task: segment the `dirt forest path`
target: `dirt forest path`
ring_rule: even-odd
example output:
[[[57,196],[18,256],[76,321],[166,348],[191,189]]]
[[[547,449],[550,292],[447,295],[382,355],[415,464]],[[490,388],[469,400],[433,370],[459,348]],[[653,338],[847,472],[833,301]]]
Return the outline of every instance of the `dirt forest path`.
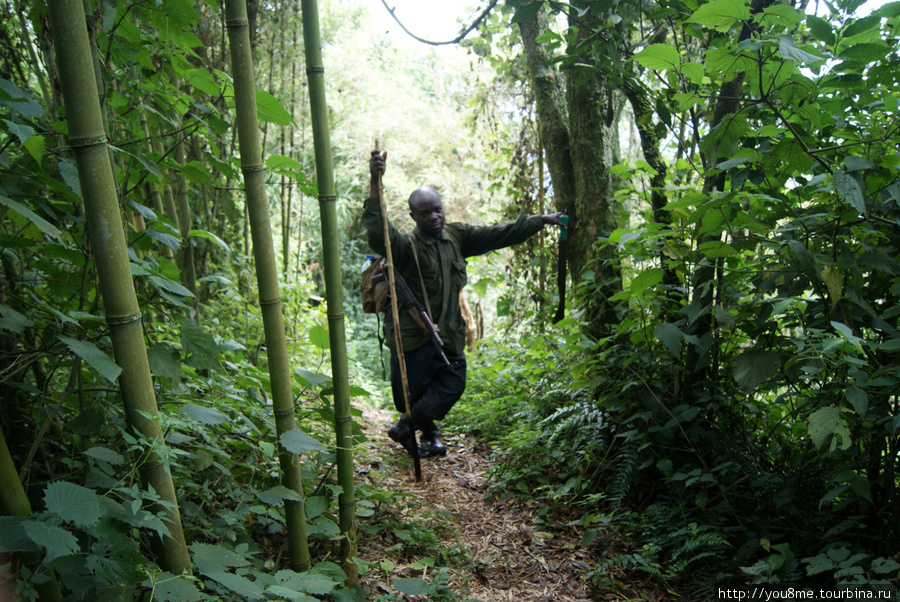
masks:
[[[587,566],[577,532],[553,533],[543,532],[536,520],[539,507],[514,500],[485,500],[485,476],[492,465],[486,450],[475,446],[473,441],[457,437],[446,438],[448,453],[444,458],[422,459],[423,483],[414,483],[412,462],[398,445],[386,438],[394,414],[386,410],[365,409],[361,425],[368,438],[364,452],[357,456],[358,479],[370,482],[378,491],[387,489],[408,494],[409,503],[397,508],[379,510],[390,514],[401,531],[420,533],[435,529],[440,542],[437,550],[418,545],[413,537],[388,529],[375,536],[363,535],[358,553],[365,560],[377,563],[386,559],[394,565],[392,571],[372,569],[361,581],[370,597],[391,592],[390,583],[396,578],[424,576],[430,580],[433,569],[414,569],[408,566],[424,556],[434,557],[442,551],[454,554],[448,586],[463,600],[534,602],[577,602],[595,599],[578,576]]]

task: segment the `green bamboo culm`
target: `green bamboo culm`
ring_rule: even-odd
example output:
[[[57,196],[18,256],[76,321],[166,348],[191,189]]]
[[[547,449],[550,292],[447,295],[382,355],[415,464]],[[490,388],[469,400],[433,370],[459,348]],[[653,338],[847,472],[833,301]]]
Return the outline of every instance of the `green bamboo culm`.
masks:
[[[235,92],[235,106],[242,172],[244,176],[247,206],[251,231],[270,376],[277,434],[279,438],[296,429],[290,372],[278,280],[278,273],[265,188],[265,176],[257,118],[254,72],[252,62],[248,22],[245,0],[226,0],[225,13],[232,63],[232,74]],[[285,506],[290,564],[293,570],[306,571],[310,566],[304,501],[285,500]],[[279,456],[284,486],[303,496],[303,489],[298,456],[282,448]]]
[[[99,279],[99,287],[116,362],[122,369],[118,381],[128,425],[153,443],[153,449],[148,448],[140,463],[139,472],[144,486],[151,486],[167,505],[151,508],[154,513],[164,512],[171,537],[154,537],[153,544],[158,564],[164,570],[177,574],[190,570],[190,557],[186,546],[173,481],[165,463],[163,438],[143,334],[140,310],[134,288],[114,177],[110,165],[82,2],[78,0],[48,0],[48,11],[58,63],[68,129],[68,142],[75,160],[81,186],[90,243]]]
[[[348,585],[355,585],[358,581],[358,572],[353,558],[356,554],[356,533],[354,471],[352,449],[353,445],[345,330],[335,191],[327,109],[324,82],[324,70],[321,47],[317,0],[302,0],[301,4],[304,40],[319,198],[327,308],[333,381],[338,480],[342,490],[339,500],[339,524],[343,535],[342,550],[343,567],[348,576]]]

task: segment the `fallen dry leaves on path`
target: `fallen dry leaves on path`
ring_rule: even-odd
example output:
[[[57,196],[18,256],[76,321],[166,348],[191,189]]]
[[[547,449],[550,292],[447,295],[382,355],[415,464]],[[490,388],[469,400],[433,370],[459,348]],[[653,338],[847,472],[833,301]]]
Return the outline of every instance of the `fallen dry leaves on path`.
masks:
[[[367,480],[377,489],[389,489],[407,494],[414,503],[401,508],[379,509],[401,524],[420,524],[427,528],[437,527],[443,550],[464,550],[470,559],[451,563],[449,587],[463,600],[534,602],[574,602],[609,599],[659,599],[655,597],[608,595],[593,591],[581,580],[581,576],[593,563],[582,546],[580,533],[574,528],[550,533],[543,531],[536,515],[541,506],[511,499],[504,500],[486,499],[485,476],[493,464],[486,449],[476,446],[472,440],[455,437],[447,438],[448,453],[445,457],[422,459],[422,483],[415,483],[412,461],[398,445],[387,438],[386,431],[393,419],[393,413],[386,410],[364,409],[362,425],[368,438],[357,458],[359,478]],[[371,570],[362,580],[363,588],[372,596],[394,592],[389,583],[397,577],[428,577],[427,571],[413,569],[409,566],[421,558],[390,530],[382,530],[375,536],[364,535],[359,546],[359,557],[377,564],[386,559],[393,565],[393,571]],[[432,549],[421,554],[435,556]]]

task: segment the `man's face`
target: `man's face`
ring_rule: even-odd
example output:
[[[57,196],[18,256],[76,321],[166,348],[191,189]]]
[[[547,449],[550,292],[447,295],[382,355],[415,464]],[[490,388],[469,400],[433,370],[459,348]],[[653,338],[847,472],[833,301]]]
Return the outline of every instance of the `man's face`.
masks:
[[[437,192],[431,189],[419,189],[413,195],[410,200],[410,215],[420,230],[436,239],[440,237],[445,221],[444,212],[440,196]]]

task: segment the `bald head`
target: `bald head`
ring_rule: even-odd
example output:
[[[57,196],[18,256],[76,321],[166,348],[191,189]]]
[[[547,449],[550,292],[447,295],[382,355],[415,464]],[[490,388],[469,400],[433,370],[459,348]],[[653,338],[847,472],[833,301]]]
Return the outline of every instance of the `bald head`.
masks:
[[[444,212],[440,195],[435,189],[424,186],[413,191],[409,198],[410,215],[421,231],[435,238],[439,238],[444,225]]]

